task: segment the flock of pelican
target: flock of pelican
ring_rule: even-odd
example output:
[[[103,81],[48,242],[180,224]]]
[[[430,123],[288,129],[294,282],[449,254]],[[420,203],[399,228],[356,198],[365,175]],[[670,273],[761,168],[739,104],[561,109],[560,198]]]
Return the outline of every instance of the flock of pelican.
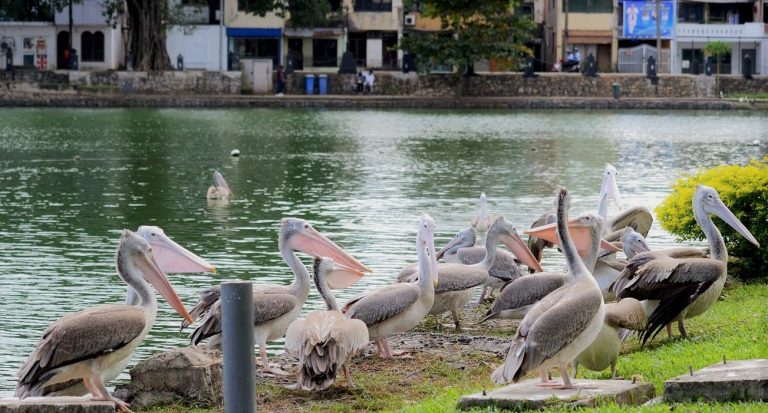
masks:
[[[610,366],[614,378],[621,341],[636,331],[644,345],[666,327],[671,337],[671,324],[676,321],[682,337],[687,337],[684,320],[702,314],[715,303],[725,283],[728,254],[722,237],[710,216],[716,215],[756,246],[756,239],[721,201],[715,189],[699,185],[693,197],[693,213],[709,244],[709,249],[681,248],[651,251],[645,240],[653,218],[645,207],[628,208],[613,218],[607,217],[609,199],[621,207],[615,168],[609,164],[604,171],[597,214],[585,213],[569,219],[570,193],[561,187],[555,195],[554,209],[543,214],[526,233],[529,237],[527,244],[505,217],[487,214],[486,195],[482,193],[480,213],[439,252],[434,245],[435,221],[426,213],[419,219],[416,240],[416,262],[404,268],[389,285],[366,291],[339,307],[331,289],[344,289],[363,278],[370,269],[301,218],[283,218],[278,235],[279,252],[295,278],[290,285],[255,285],[253,289],[254,337],[259,349],[263,373],[289,374],[269,364],[265,343],[285,337],[285,350],[300,361],[296,388],[321,391],[332,385],[341,370],[348,386],[353,386],[349,368],[352,357],[373,341],[384,359],[398,355],[389,348],[387,337],[414,328],[426,317],[450,312],[457,330],[461,328],[460,315],[480,286],[483,290],[476,306],[498,289],[494,302],[480,322],[495,319],[520,319],[505,360],[491,375],[496,384],[516,382],[532,371],[540,372],[542,387],[574,388],[567,369],[572,364],[574,377],[579,365],[598,371]],[[207,340],[209,346],[221,345],[221,312],[219,287],[207,289],[189,313],[164,274],[168,273],[217,271],[212,265],[167,237],[159,227],[142,226],[135,232],[123,230],[116,254],[116,270],[128,287],[125,304],[99,305],[61,318],[48,327],[19,372],[15,397],[70,395],[112,401],[120,411],[131,412],[126,404],[109,393],[105,385],[121,373],[154,323],[158,304],[152,286],[183,319],[181,330],[199,320],[190,337],[192,345]],[[567,263],[563,271],[543,271],[542,249],[558,245]],[[299,318],[313,282],[327,307]],[[216,170],[208,198],[225,199],[233,195],[223,176]],[[563,382],[548,380],[548,368],[559,368]],[[296,254],[302,253],[314,258],[311,273]],[[475,246],[479,234],[485,233],[483,244]],[[626,259],[616,257],[616,251],[623,251]]]

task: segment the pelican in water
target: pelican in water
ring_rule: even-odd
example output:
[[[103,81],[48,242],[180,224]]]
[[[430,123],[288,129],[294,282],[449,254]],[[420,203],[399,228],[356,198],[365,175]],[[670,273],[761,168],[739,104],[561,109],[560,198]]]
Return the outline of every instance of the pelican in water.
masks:
[[[631,259],[611,288],[619,298],[631,297],[642,301],[648,318],[648,327],[641,336],[642,344],[655,337],[662,328],[673,321],[677,321],[679,330],[684,339],[688,337],[683,320],[700,315],[708,310],[719,297],[727,278],[727,267],[728,253],[722,236],[709,215],[715,214],[758,248],[759,244],[749,231],[722,202],[717,191],[709,186],[698,185],[695,190],[692,201],[695,220],[704,233],[709,244],[710,258],[699,258],[681,257],[681,249],[673,249],[665,251],[653,251],[641,253]],[[682,252],[690,253],[690,248],[685,248]]]
[[[417,283],[396,283],[365,292],[351,299],[344,307],[343,311],[351,319],[357,319],[363,321],[368,327],[369,339],[376,342],[381,355],[390,360],[392,356],[387,341],[387,337],[392,334],[409,330],[417,325],[431,310],[435,297],[435,288],[438,284],[438,277],[436,257],[434,246],[433,234],[435,230],[435,223],[429,215],[425,214],[420,218],[416,243],[416,248],[418,259],[419,275]]]
[[[231,190],[227,182],[223,176],[218,170],[213,172],[213,185],[208,188],[207,193],[207,199],[216,199],[227,200],[233,195]]]
[[[538,369],[542,372],[542,379],[546,374],[546,368],[557,366],[561,371],[563,383],[554,387],[566,389],[574,387],[568,376],[567,366],[597,338],[603,323],[605,312],[603,298],[596,282],[579,257],[579,250],[591,248],[596,250],[601,236],[599,219],[592,215],[584,215],[577,218],[569,227],[567,214],[570,203],[570,194],[562,187],[558,192],[556,203],[557,224],[557,235],[566,261],[569,278],[564,285],[548,295],[532,308],[521,322],[513,339],[505,362],[492,373],[492,380],[498,384],[519,381],[527,372]]]
[[[568,272],[545,272],[519,278],[505,285],[492,305],[480,322],[492,319],[522,319],[533,306],[549,294],[565,285],[573,276]],[[578,235],[573,235],[577,240],[577,251],[583,264],[588,271],[593,269],[601,248],[611,251],[620,251],[614,246],[599,237],[605,225],[605,220],[592,214],[583,214],[567,223],[568,230]],[[547,242],[560,245],[560,240],[556,232],[558,223],[541,226],[523,232],[530,236],[539,238]],[[588,230],[593,226],[595,230]]]
[[[480,264],[486,257],[486,247],[474,246],[475,240],[475,231],[473,227],[460,232],[437,253],[437,259],[443,258],[448,263],[456,263],[468,265]],[[500,289],[508,283],[524,275],[517,258],[511,253],[506,250],[494,247],[496,255],[492,265],[488,270],[489,279],[484,285],[480,296],[474,306],[479,306],[483,301],[489,288],[491,295],[495,289]],[[523,251],[517,249],[518,253],[529,263],[530,272],[541,271],[539,260],[527,250]]]
[[[216,268],[201,258],[180,245],[167,236],[162,229],[156,226],[140,226],[135,234],[147,241],[152,249],[152,256],[156,264],[164,274],[199,272],[216,272]],[[81,378],[71,380],[40,388],[33,396],[86,396],[89,391]],[[130,357],[129,356],[110,369],[111,374],[102,377],[104,383],[111,382],[125,369],[130,361]],[[127,289],[126,300],[127,305],[139,306],[143,303],[139,292],[129,285]]]
[[[150,288],[151,284],[181,316],[191,322],[189,314],[153,257],[153,252],[149,243],[129,230],[124,230],[118,247],[116,259],[118,273],[122,280],[134,289],[140,300],[140,305],[113,304],[101,305],[62,317],[47,328],[35,349],[20,369],[15,396],[22,399],[43,394],[47,387],[63,383],[70,385],[81,379],[94,400],[112,401],[121,412],[130,412],[126,403],[110,395],[104,383],[116,377],[125,367],[134,351],[152,327],[157,313],[157,298]]]
[[[589,346],[577,356],[573,363],[573,376],[576,377],[580,364],[592,371],[602,371],[610,366],[612,379],[616,379],[616,365],[620,352],[622,342],[620,329],[640,331],[645,330],[647,324],[646,315],[642,305],[639,301],[632,298],[626,298],[618,302],[605,304],[605,320],[597,337]]]
[[[283,337],[291,323],[297,319],[308,296],[310,287],[310,274],[294,252],[299,251],[314,257],[329,257],[350,270],[330,273],[327,281],[330,288],[344,288],[356,282],[360,277],[359,273],[372,271],[341,248],[317,231],[306,220],[294,218],[284,218],[281,222],[278,243],[280,253],[294,274],[294,282],[289,285],[254,285],[253,290],[254,316],[254,341],[258,344],[264,373],[287,375],[283,370],[270,368],[266,352],[266,342]],[[203,319],[190,336],[191,344],[197,344],[210,337],[209,345],[213,347],[221,347],[221,324],[220,287],[216,286],[203,292],[200,299],[191,312],[193,317]],[[190,323],[182,322],[181,329],[187,327]]]
[[[300,370],[298,376],[297,387],[304,390],[324,390],[332,385],[340,368],[344,372],[348,387],[354,387],[349,371],[349,364],[353,356],[361,351],[369,342],[368,330],[366,324],[360,320],[349,318],[339,311],[338,305],[325,279],[333,272],[354,272],[353,277],[360,277],[362,273],[335,264],[330,258],[314,258],[313,269],[313,280],[326,305],[326,310],[313,311],[307,315],[306,319],[294,321],[287,330],[285,344],[286,351],[299,360]]]
[[[481,192],[479,199],[480,208],[477,215],[470,220],[471,227],[475,229],[479,233],[485,233],[489,227],[487,220],[487,200],[485,192]]]

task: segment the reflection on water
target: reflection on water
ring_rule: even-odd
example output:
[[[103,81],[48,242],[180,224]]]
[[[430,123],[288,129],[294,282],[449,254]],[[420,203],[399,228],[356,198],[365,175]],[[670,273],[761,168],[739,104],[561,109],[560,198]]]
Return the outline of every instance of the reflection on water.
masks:
[[[293,277],[277,252],[277,224],[284,215],[302,217],[377,271],[353,287],[337,293],[341,302],[364,288],[389,283],[398,268],[414,259],[415,224],[420,212],[429,212],[438,224],[437,242],[442,244],[469,222],[481,191],[488,193],[489,211],[502,213],[522,229],[551,206],[554,187],[564,185],[574,193],[573,211],[595,210],[603,165],[609,161],[619,169],[619,186],[626,204],[653,207],[663,199],[675,178],[703,167],[726,163],[742,163],[765,154],[768,137],[768,115],[759,113],[554,111],[550,112],[456,111],[413,111],[111,110],[4,109],[0,122],[0,312],[4,317],[0,334],[0,395],[9,394],[15,385],[15,373],[47,325],[65,313],[96,304],[122,301],[125,289],[114,270],[114,254],[120,230],[145,224],[161,226],[168,235],[217,266],[219,274],[189,274],[169,276],[189,307],[196,301],[198,291],[226,279],[243,278],[260,282],[289,283]],[[179,317],[163,302],[155,327],[138,351],[137,359],[167,348],[186,345],[185,334],[178,334]],[[213,169],[221,170],[236,195],[228,202],[205,200]],[[671,245],[674,240],[655,224],[648,242],[655,248]],[[554,251],[546,256],[545,268],[558,268],[562,262]],[[305,310],[321,308],[321,299],[313,289]],[[233,147],[241,150],[241,158],[228,157]]]

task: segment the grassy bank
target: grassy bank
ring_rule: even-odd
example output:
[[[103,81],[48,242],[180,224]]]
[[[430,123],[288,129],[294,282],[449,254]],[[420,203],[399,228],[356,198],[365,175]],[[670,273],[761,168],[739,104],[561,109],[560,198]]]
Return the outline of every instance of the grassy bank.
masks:
[[[423,351],[414,351],[405,358],[389,362],[370,354],[355,359],[352,372],[357,388],[347,389],[339,384],[324,392],[314,393],[289,390],[283,386],[293,382],[293,377],[259,379],[258,388],[259,411],[323,412],[328,411],[446,412],[455,411],[457,402],[461,395],[495,387],[490,381],[490,373],[502,360],[504,346],[481,345],[468,341],[468,336],[512,335],[515,326],[506,321],[479,328],[470,327],[463,335],[455,335],[451,329],[444,330],[445,336],[454,338],[445,342],[428,342]],[[618,376],[633,377],[654,383],[658,395],[662,393],[664,380],[687,373],[689,365],[696,369],[721,361],[724,355],[730,360],[768,357],[768,304],[768,285],[748,285],[732,288],[707,314],[688,321],[689,340],[668,339],[665,332],[646,348],[641,348],[634,338],[625,344],[618,366]],[[650,412],[691,411],[768,412],[768,404],[757,403],[737,404],[688,404],[671,406],[663,403],[643,408],[624,409],[607,403],[599,408],[583,410],[601,412],[634,411]],[[179,405],[150,411],[155,413],[188,412],[208,413],[214,410],[193,410]],[[610,371],[590,372],[582,369],[578,377],[610,379]],[[429,319],[417,330],[434,331],[434,325]],[[468,326],[482,310],[468,310]],[[408,347],[407,343],[391,342],[393,348]]]

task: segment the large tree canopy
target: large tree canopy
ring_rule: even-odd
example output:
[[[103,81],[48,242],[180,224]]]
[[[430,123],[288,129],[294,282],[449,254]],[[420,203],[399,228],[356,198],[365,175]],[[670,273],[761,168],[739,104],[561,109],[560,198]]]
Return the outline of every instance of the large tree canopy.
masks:
[[[508,63],[510,67],[517,68],[522,58],[531,54],[531,49],[525,45],[532,39],[534,25],[530,17],[519,12],[519,0],[424,0],[419,2],[421,6],[421,15],[430,18],[439,18],[442,32],[431,32],[412,34],[403,38],[400,46],[404,51],[414,54],[421,61],[426,59],[457,66],[462,73],[477,61],[484,59],[494,59]]]

